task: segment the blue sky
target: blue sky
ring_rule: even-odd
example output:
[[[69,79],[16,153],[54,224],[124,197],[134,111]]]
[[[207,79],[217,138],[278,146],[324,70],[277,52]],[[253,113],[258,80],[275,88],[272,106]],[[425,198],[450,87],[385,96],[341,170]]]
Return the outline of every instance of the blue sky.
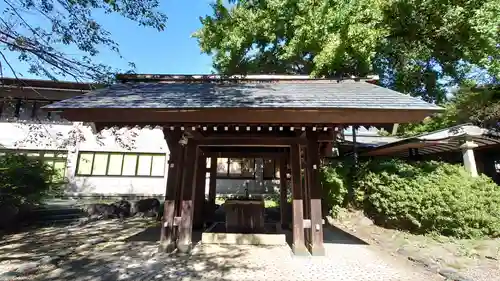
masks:
[[[117,15],[100,15],[96,16],[97,21],[107,29],[112,34],[112,38],[120,45],[120,49],[123,59],[113,52],[104,49],[94,60],[106,64],[115,68],[128,69],[128,61],[136,63],[136,73],[198,74],[211,72],[212,68],[211,58],[201,53],[195,38],[191,37],[192,33],[201,27],[199,17],[211,13],[210,0],[162,0],[160,9],[168,15],[167,28],[162,32],[149,28],[140,27],[134,22]],[[15,69],[27,78],[38,78],[27,72],[28,66],[17,61],[15,53],[10,53],[8,57]],[[12,76],[11,72],[4,68],[4,76]]]

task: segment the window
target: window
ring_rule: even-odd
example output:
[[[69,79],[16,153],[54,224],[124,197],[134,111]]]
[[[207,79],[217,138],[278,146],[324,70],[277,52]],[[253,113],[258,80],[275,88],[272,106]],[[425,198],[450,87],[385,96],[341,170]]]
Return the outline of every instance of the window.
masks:
[[[77,174],[79,176],[132,176],[155,177],[163,177],[165,170],[165,154],[137,153],[98,152],[80,152],[78,157]]]
[[[67,151],[47,151],[25,150],[0,150],[0,156],[2,156],[9,152],[27,156],[27,157],[39,160],[48,165],[54,169],[56,173],[55,178],[51,179],[55,182],[63,181],[65,179],[67,159]]]
[[[263,178],[266,179],[279,179],[280,177],[280,170],[279,163],[273,159],[263,159],[264,166],[263,171]]]
[[[251,179],[255,178],[255,160],[252,158],[217,158],[217,177],[222,178],[251,178]]]

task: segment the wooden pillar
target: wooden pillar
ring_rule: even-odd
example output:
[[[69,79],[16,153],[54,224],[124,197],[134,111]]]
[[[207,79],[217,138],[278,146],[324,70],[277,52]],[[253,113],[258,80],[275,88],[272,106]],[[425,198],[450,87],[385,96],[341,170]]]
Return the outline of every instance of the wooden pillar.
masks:
[[[200,149],[198,153],[197,165],[195,186],[195,192],[194,197],[195,201],[194,214],[194,222],[193,226],[195,229],[199,229],[203,228],[204,219],[205,193],[206,164],[206,155],[205,157]]]
[[[303,169],[302,182],[303,201],[304,215],[304,220],[310,221],[310,199],[309,192],[310,186],[308,180],[310,177],[310,170],[307,164],[307,156],[309,152],[306,146],[301,147],[302,152],[302,156],[301,161]],[[311,242],[310,231],[305,226],[304,233],[305,243],[306,247],[310,248]]]
[[[210,222],[213,223],[215,219],[215,213],[216,209],[215,208],[216,194],[216,190],[217,162],[217,156],[213,155],[211,157],[210,171],[209,188],[209,190],[208,203],[210,207],[210,212],[209,216],[210,218]]]
[[[293,228],[293,239],[292,250],[295,255],[308,255],[308,252],[305,246],[304,238],[303,203],[303,194],[301,182],[300,147],[298,144],[293,144],[290,151],[290,155],[292,186],[292,190]]]
[[[176,200],[175,195],[178,187],[177,182],[176,174],[179,169],[181,158],[178,158],[182,151],[180,146],[175,147],[170,147],[170,157],[168,163],[167,185],[166,188],[164,206],[160,242],[160,246],[162,250],[167,251],[172,251],[175,247],[174,228],[175,206]]]
[[[284,228],[288,228],[288,224],[287,207],[287,177],[286,175],[287,165],[286,161],[287,157],[282,157],[279,159],[280,169],[280,211],[281,227]]]
[[[358,151],[357,138],[356,129],[357,131],[357,126],[352,125],[352,129],[353,149],[353,162],[354,162],[352,174],[352,183],[348,188],[348,196],[347,194],[345,205],[347,205],[353,203],[354,199],[354,190],[356,187],[357,178],[359,159]]]
[[[318,147],[318,136],[316,132],[308,132],[307,137],[308,141],[307,148],[307,168],[309,171],[307,179],[308,184],[309,210],[311,224],[308,229],[310,241],[310,248],[311,254],[317,256],[326,254],[325,253],[323,242],[323,223],[321,203],[322,192],[320,183],[319,164],[320,166]]]
[[[178,229],[179,233],[177,241],[177,249],[182,253],[186,253],[190,251],[192,247],[192,233],[194,204],[193,199],[195,186],[196,170],[197,166],[198,150],[196,142],[189,140],[186,150],[186,154],[183,168],[185,171],[183,177],[183,182],[182,186],[180,207],[181,215],[180,223]]]

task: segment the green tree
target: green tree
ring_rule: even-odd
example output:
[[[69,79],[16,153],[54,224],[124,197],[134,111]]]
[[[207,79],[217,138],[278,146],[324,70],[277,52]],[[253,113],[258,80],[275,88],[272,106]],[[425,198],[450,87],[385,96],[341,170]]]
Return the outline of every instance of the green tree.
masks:
[[[228,6],[219,0],[211,6],[213,13],[200,19],[204,27],[195,33],[203,52],[213,55],[214,69],[223,74],[270,73],[289,74],[308,74],[318,77],[324,77],[378,74],[383,84],[397,90],[421,97],[428,101],[440,103],[446,101],[444,77],[451,84],[461,81],[473,65],[487,70],[493,77],[500,78],[500,31],[500,7],[497,0],[464,0],[458,1],[436,0],[351,0],[231,0]]]
[[[485,128],[496,131],[500,129],[500,84],[491,84],[493,85],[474,86],[464,85],[456,91],[450,101],[444,105],[445,111],[432,117],[427,118],[423,122],[412,124],[405,124],[400,126],[398,134],[404,136],[411,136],[426,133],[445,128],[466,123],[470,123]]]
[[[95,20],[95,13],[101,11],[107,14],[117,13],[126,18],[135,21],[142,26],[154,28],[161,31],[165,28],[166,16],[158,10],[159,0],[35,0],[0,0],[0,7],[5,7],[0,13],[0,71],[2,68],[9,69],[16,77],[18,73],[5,54],[9,51],[17,53],[20,61],[29,65],[29,72],[38,75],[55,79],[59,77],[70,77],[77,81],[81,80],[105,82],[111,77],[112,68],[103,64],[96,63],[92,60],[99,52],[99,48],[106,47],[119,54],[119,46],[112,38],[110,33],[100,24]],[[77,49],[80,55],[76,56],[68,54],[61,50],[65,45]]]

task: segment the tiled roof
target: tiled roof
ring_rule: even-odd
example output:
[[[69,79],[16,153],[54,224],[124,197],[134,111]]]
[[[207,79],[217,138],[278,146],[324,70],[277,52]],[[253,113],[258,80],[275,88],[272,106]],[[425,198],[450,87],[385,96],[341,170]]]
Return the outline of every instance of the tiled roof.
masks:
[[[167,108],[175,109],[190,108],[347,108],[380,109],[406,109],[439,110],[439,107],[410,96],[362,81],[346,80],[339,81],[323,80],[299,81],[288,81],[284,80],[276,82],[264,82],[250,81],[242,83],[216,83],[212,82],[186,83],[175,82],[171,83],[128,83],[116,84],[104,89],[95,90],[90,93],[55,103],[45,107],[51,109],[90,108]]]

